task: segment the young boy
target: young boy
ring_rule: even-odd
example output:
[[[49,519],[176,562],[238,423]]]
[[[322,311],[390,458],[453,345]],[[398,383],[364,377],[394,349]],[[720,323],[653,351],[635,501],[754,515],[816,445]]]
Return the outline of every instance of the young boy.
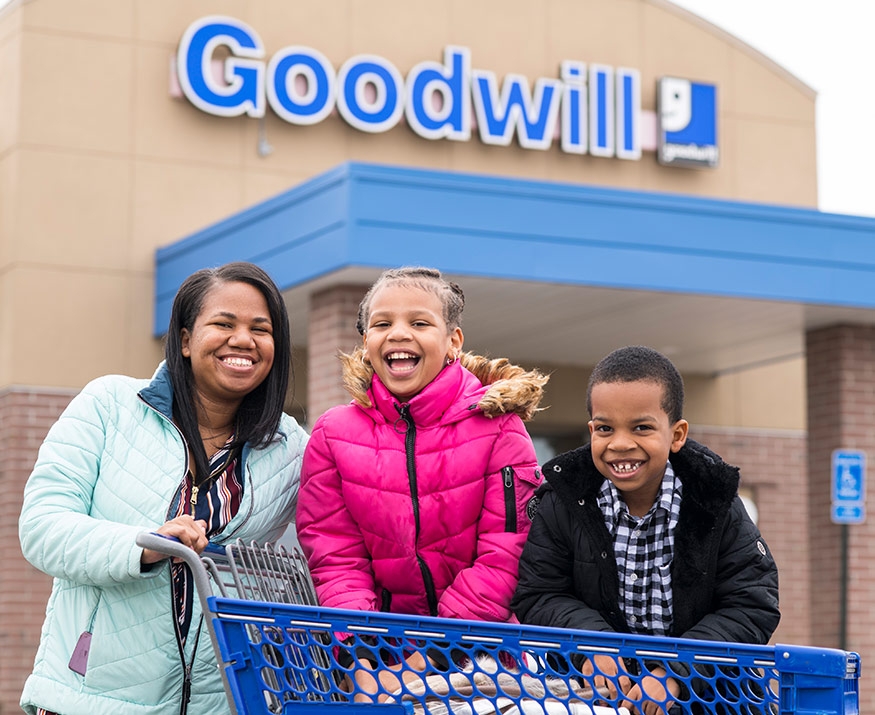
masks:
[[[591,376],[587,391],[591,443],[545,463],[543,473],[548,483],[539,490],[540,502],[520,561],[519,582],[511,606],[521,622],[554,627],[766,644],[779,623],[777,568],[770,552],[738,496],[739,472],[705,447],[687,438],[689,424],[683,418],[683,379],[669,359],[651,348],[635,346],[618,349],[599,361]],[[617,692],[610,676],[624,669],[608,656],[598,656],[584,665],[584,675],[596,674],[594,685]],[[661,701],[666,695],[654,682],[633,685],[625,673],[617,682],[630,697],[649,696]],[[677,696],[676,684],[669,679],[665,684]]]

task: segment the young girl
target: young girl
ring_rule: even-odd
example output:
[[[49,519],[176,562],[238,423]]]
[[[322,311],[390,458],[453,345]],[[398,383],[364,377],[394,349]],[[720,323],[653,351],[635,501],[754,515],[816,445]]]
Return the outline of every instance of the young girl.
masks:
[[[459,324],[465,300],[461,289],[430,268],[403,268],[384,272],[361,301],[357,324],[364,343],[351,355],[343,355],[344,382],[354,402],[328,410],[316,423],[305,453],[297,519],[298,538],[307,557],[320,603],[329,607],[494,621],[511,619],[510,600],[516,586],[518,563],[530,522],[525,509],[541,480],[532,443],[522,423],[535,413],[548,377],[509,364],[505,359],[491,361],[462,353],[463,335]]]

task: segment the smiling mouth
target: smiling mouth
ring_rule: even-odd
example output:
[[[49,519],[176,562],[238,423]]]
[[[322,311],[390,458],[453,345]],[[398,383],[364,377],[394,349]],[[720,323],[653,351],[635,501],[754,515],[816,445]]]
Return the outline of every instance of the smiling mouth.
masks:
[[[408,372],[413,370],[420,361],[420,357],[411,353],[403,351],[395,351],[386,355],[384,359],[390,369],[394,372]]]
[[[252,359],[243,357],[226,357],[221,359],[222,363],[231,367],[239,367],[243,368],[250,367],[253,365]]]
[[[643,464],[643,461],[622,461],[620,462],[610,462],[608,463],[613,473],[620,477],[627,477],[635,474]]]

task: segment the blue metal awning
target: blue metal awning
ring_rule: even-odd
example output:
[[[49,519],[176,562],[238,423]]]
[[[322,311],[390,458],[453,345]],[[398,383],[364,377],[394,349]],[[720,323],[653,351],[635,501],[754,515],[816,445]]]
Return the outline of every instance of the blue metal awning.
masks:
[[[350,266],[380,268],[403,265],[432,265],[448,273],[501,279],[784,301],[816,305],[875,309],[875,219],[828,214],[812,210],[627,190],[348,162],[283,193],[157,251],[154,333],[161,336],[167,327],[172,300],[181,282],[195,270],[235,260],[248,260],[265,267],[283,291]]]

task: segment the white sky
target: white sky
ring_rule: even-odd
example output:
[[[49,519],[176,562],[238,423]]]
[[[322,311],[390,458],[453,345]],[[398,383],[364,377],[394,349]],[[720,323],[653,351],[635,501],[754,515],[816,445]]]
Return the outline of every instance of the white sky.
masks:
[[[875,217],[875,57],[875,0],[672,0],[675,4],[693,12],[739,38],[781,65],[817,91],[817,145],[819,207],[822,211]]]

